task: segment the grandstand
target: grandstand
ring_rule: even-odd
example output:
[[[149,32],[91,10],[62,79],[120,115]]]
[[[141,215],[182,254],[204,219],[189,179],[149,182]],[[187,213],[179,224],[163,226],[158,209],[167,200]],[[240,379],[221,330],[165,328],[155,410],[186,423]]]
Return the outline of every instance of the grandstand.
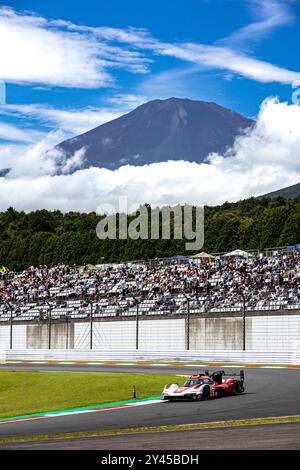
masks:
[[[90,318],[127,317],[139,315],[167,315],[221,313],[236,313],[242,310],[257,312],[283,310],[288,311],[300,308],[300,254],[297,250],[264,254],[256,254],[246,258],[241,256],[227,257],[219,256],[195,261],[191,258],[184,263],[167,263],[158,260],[150,263],[107,265],[80,268],[66,265],[31,267],[22,272],[0,272],[0,322],[18,321],[33,322],[47,320],[50,310],[52,319],[71,320],[82,320]]]

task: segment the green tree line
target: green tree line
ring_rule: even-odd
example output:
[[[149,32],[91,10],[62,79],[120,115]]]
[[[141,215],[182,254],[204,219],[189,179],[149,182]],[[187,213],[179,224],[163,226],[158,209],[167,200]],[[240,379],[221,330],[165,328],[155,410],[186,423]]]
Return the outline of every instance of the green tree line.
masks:
[[[65,263],[79,265],[126,261],[159,258],[182,254],[194,254],[185,250],[186,239],[179,240],[172,238],[172,230],[170,240],[161,239],[115,240],[100,240],[96,234],[96,225],[103,217],[94,212],[86,213],[39,210],[28,213],[17,211],[11,207],[0,213],[0,264],[17,271],[33,265]],[[289,245],[300,242],[300,197],[293,199],[285,199],[281,197],[273,198],[250,198],[234,203],[225,202],[222,206],[205,206],[204,243],[203,250],[214,253],[227,251],[239,248],[247,250]]]

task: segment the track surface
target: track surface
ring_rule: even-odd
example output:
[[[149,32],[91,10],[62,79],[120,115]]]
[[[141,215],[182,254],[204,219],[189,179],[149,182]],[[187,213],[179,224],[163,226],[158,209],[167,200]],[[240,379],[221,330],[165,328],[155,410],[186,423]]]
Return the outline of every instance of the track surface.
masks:
[[[178,451],[179,450],[280,450],[288,449],[289,450],[300,450],[300,423],[290,423],[288,424],[282,424],[233,428],[178,431],[109,436],[103,437],[96,437],[53,440],[9,443],[1,445],[1,449],[12,450],[119,450],[125,449],[128,450],[157,450],[165,449]]]
[[[28,436],[89,431],[170,425],[253,418],[296,415],[300,415],[300,370],[274,369],[245,369],[245,381],[246,393],[236,396],[202,402],[181,402],[173,403],[165,402],[138,407],[51,418],[22,422],[0,424],[0,439],[7,437]],[[193,367],[174,366],[168,367],[81,365],[49,365],[35,364],[1,366],[0,371],[7,369],[73,372],[78,372],[147,373],[177,374],[184,375],[191,374],[198,371]],[[239,369],[229,367],[228,370],[237,372]],[[261,426],[262,433],[268,426]]]

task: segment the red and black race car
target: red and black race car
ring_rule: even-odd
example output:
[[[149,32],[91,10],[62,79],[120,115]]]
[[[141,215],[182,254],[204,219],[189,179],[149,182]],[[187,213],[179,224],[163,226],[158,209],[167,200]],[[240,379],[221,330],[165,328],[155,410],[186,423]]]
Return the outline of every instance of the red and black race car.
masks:
[[[230,396],[243,393],[244,391],[244,372],[242,369],[239,374],[227,374],[223,371],[217,371],[210,373],[206,370],[204,374],[202,373],[190,376],[183,386],[179,386],[178,384],[169,384],[164,387],[163,394],[163,398],[170,401],[177,400],[185,400],[189,399],[194,400],[204,400],[212,398],[216,398],[226,396]]]

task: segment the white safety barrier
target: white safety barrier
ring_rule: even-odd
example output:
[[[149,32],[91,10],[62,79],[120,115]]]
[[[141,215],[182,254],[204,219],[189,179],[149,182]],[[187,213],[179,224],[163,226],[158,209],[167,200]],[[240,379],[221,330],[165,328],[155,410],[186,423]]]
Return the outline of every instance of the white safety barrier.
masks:
[[[6,356],[5,351],[4,351],[0,349],[0,364],[5,364],[6,362]]]
[[[84,351],[80,350],[42,349],[30,350],[10,350],[2,351],[2,358],[6,361],[20,360],[25,361],[101,361],[119,361],[132,362],[139,361],[172,362],[214,363],[265,364],[300,365],[300,351],[291,352],[235,351],[214,351],[188,350],[174,351],[170,350],[162,351],[124,350],[94,350]]]

